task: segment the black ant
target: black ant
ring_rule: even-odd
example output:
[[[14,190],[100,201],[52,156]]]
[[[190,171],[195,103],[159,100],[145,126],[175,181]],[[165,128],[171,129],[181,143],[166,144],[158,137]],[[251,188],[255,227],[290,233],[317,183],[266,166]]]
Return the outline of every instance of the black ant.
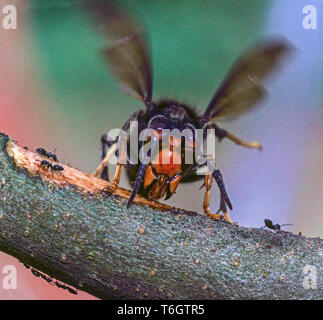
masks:
[[[77,294],[77,291],[70,287],[66,286],[66,285],[61,283],[57,281],[53,281],[53,278],[50,277],[36,270],[25,264],[23,265],[28,269],[30,269],[33,275],[37,277],[40,277],[46,281],[51,285],[55,285],[59,288],[66,290],[72,294]]]
[[[267,228],[272,230],[277,231],[281,230],[281,227],[286,226],[291,226],[291,224],[285,224],[281,225],[277,224],[273,224],[273,223],[270,219],[266,219],[264,220],[265,226],[266,228],[267,226]]]
[[[48,277],[45,275],[36,270],[29,265],[25,264],[23,265],[28,269],[30,269],[33,275],[37,277],[40,277],[47,281],[49,284],[52,280],[52,278]]]
[[[52,283],[53,279],[51,277],[44,275],[46,274],[42,274],[40,275],[42,278],[43,279],[48,282],[48,283],[52,285]]]
[[[34,276],[39,277],[42,275],[37,271],[35,269],[31,269],[31,273],[32,272]]]
[[[57,281],[55,281],[55,285],[59,288],[66,290],[68,290],[71,294],[75,294],[76,295],[77,293],[78,292],[70,287],[66,286],[66,285],[61,283]]]
[[[50,159],[51,157],[54,161],[58,162],[58,160],[56,154],[54,153],[56,149],[54,149],[53,153],[47,151],[43,148],[37,148],[36,151],[37,153]]]
[[[46,160],[43,160],[39,163],[41,163],[41,166],[47,167],[47,168],[52,170],[55,171],[60,172],[64,170],[64,169],[61,165],[55,164],[56,165],[52,165],[50,162]]]
[[[48,169],[52,169],[53,166],[52,165],[49,161],[45,160],[42,160],[41,162],[41,166],[47,167]]]
[[[52,169],[55,171],[58,171],[59,172],[64,170],[65,169],[61,166],[57,164],[56,163],[53,167],[52,165]]]
[[[47,151],[45,149],[41,148],[37,148],[36,151],[38,154],[42,155],[47,157]]]
[[[72,294],[73,294],[77,295],[77,291],[69,287],[67,287],[67,290]]]

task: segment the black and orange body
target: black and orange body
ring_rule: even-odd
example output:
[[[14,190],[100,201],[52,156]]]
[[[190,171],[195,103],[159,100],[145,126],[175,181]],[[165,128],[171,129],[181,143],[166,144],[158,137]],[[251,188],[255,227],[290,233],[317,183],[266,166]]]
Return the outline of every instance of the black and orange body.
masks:
[[[130,137],[130,121],[138,121],[139,136],[144,129],[152,129],[158,131],[157,135],[163,136],[163,130],[177,129],[181,132],[185,129],[191,129],[191,142],[183,145],[181,139],[172,139],[165,146],[161,138],[157,137],[158,151],[148,164],[144,161],[134,164],[130,160],[126,164],[128,175],[133,185],[133,190],[128,202],[128,206],[132,204],[137,193],[141,193],[150,199],[156,200],[166,196],[166,200],[173,195],[180,183],[194,181],[204,177],[205,194],[203,206],[206,214],[211,217],[216,218],[223,217],[218,212],[222,211],[225,220],[230,221],[227,212],[227,206],[232,209],[231,203],[227,194],[221,172],[212,167],[211,174],[204,176],[198,175],[197,171],[201,166],[209,164],[209,155],[203,154],[203,163],[198,163],[197,159],[193,158],[193,163],[187,163],[183,157],[184,151],[191,149],[195,157],[196,142],[195,129],[203,130],[203,142],[207,135],[207,129],[212,129],[220,141],[224,138],[229,139],[239,145],[249,148],[261,150],[261,145],[258,141],[247,142],[237,137],[233,134],[219,127],[216,121],[233,119],[253,109],[265,96],[265,90],[262,82],[270,74],[289,51],[290,47],[286,41],[281,39],[266,41],[245,52],[235,64],[211,99],[204,112],[200,113],[185,103],[169,99],[165,99],[155,102],[153,98],[153,87],[152,66],[147,38],[146,34],[138,23],[118,9],[111,0],[73,0],[90,14],[93,22],[111,41],[102,52],[104,58],[109,64],[111,71],[121,83],[123,89],[137,100],[141,101],[145,108],[134,113],[125,123],[122,128]],[[102,145],[101,162],[94,174],[108,180],[108,172],[107,167],[111,154],[117,150],[116,141],[109,139],[108,133],[101,136]],[[211,213],[209,206],[212,184],[214,180],[217,184],[221,194],[219,211],[215,214]],[[120,161],[113,179],[111,191],[119,184],[122,162]],[[161,159],[167,156],[171,159],[169,163],[161,163]],[[119,153],[119,157],[125,157],[125,153]],[[216,159],[212,154],[213,163]],[[146,142],[141,142],[140,147]]]
[[[175,192],[178,185],[182,178],[182,168],[185,161],[181,146],[182,142],[180,138],[170,136],[167,138],[167,142],[163,144],[160,136],[160,149],[147,168],[144,177],[144,187],[145,193],[151,200],[158,200],[166,194],[165,200],[170,198]]]
[[[189,169],[194,162],[188,163],[184,156],[191,151],[190,159],[194,160],[195,148],[195,142],[194,131],[198,124],[199,117],[196,111],[192,108],[184,103],[180,103],[174,100],[168,100],[164,99],[156,103],[156,106],[153,113],[147,117],[146,123],[153,119],[150,123],[150,128],[155,130],[156,136],[158,140],[158,150],[147,167],[143,179],[143,183],[139,188],[138,193],[152,200],[159,200],[165,196],[165,200],[169,199],[175,192],[180,182],[189,182],[193,177],[187,174]],[[180,131],[188,128],[192,130],[192,135],[185,140],[184,138],[175,136],[163,136],[163,131],[177,129]],[[127,168],[130,181],[134,181],[137,174],[139,165],[135,167],[128,164]],[[204,176],[195,176],[195,180],[202,178]]]

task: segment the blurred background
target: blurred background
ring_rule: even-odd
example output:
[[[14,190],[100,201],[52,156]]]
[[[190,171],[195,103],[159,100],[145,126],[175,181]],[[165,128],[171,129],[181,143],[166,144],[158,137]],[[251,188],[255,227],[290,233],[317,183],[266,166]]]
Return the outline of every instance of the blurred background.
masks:
[[[146,26],[151,40],[154,74],[154,98],[173,97],[191,104],[202,112],[237,57],[255,41],[274,36],[285,36],[296,48],[294,54],[266,84],[270,97],[255,111],[234,122],[220,124],[245,140],[259,140],[264,146],[263,152],[241,148],[228,141],[217,144],[217,167],[221,169],[234,209],[231,214],[233,220],[244,226],[263,227],[265,217],[279,224],[292,223],[286,230],[312,237],[323,236],[322,212],[323,202],[323,172],[322,168],[323,146],[323,45],[323,3],[319,0],[184,0],[137,0],[117,1]],[[99,161],[100,135],[110,129],[120,127],[136,109],[142,108],[141,104],[121,91],[99,54],[99,50],[108,42],[95,32],[82,14],[70,6],[69,0],[0,0],[0,19],[3,5],[14,4],[18,9],[17,30],[0,30],[0,130],[17,140],[19,144],[31,148],[44,147],[50,151],[56,148],[59,160],[87,172],[93,172]],[[95,298],[81,292],[76,296],[48,284],[43,280],[35,277],[14,258],[0,252],[0,269],[7,264],[15,265],[18,272],[18,290],[0,290],[0,299],[88,299]],[[200,182],[180,186],[175,196],[166,203],[202,213],[203,190],[199,190]],[[303,7],[313,4],[317,10],[317,30],[303,28]],[[215,212],[218,207],[219,193],[214,186],[211,205]],[[128,182],[124,178],[120,185],[128,187]]]

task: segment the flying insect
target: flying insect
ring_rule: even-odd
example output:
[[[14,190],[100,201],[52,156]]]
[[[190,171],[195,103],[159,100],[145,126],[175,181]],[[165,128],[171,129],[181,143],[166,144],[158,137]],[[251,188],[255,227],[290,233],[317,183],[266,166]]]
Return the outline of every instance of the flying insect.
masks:
[[[101,162],[94,174],[109,181],[107,166],[110,158],[118,150],[119,154],[119,161],[112,182],[111,193],[119,184],[122,165],[126,167],[130,181],[134,181],[131,195],[126,205],[130,206],[138,193],[152,200],[158,200],[164,197],[168,199],[174,194],[179,184],[194,181],[203,178],[205,190],[203,207],[206,215],[212,218],[225,220],[231,222],[228,212],[227,207],[232,210],[232,205],[227,193],[221,172],[216,169],[203,176],[197,174],[198,169],[209,164],[209,156],[202,152],[201,156],[205,157],[204,163],[198,162],[195,152],[192,164],[185,164],[184,153],[190,147],[192,153],[196,151],[197,138],[195,133],[196,129],[203,130],[203,141],[208,129],[213,129],[216,136],[220,141],[226,138],[243,147],[261,150],[262,146],[258,141],[247,142],[218,126],[217,121],[234,119],[247,112],[251,111],[266,95],[262,82],[272,72],[282,59],[290,50],[290,45],[284,40],[277,39],[260,43],[248,50],[240,57],[214,95],[203,113],[198,112],[188,104],[171,99],[153,100],[153,85],[152,66],[147,37],[140,25],[121,10],[111,1],[101,0],[75,0],[74,2],[90,15],[94,23],[111,41],[102,52],[103,56],[108,63],[113,74],[119,81],[126,92],[143,103],[144,109],[134,112],[121,128],[130,135],[130,121],[137,121],[139,134],[146,129],[156,130],[157,134],[153,142],[158,151],[148,162],[140,161],[134,165],[129,159],[129,142],[122,153],[118,148],[118,142],[107,134],[103,134],[101,138]],[[183,146],[182,139],[171,139],[167,146],[162,143],[163,130],[176,128],[181,132],[186,128],[192,131],[189,147]],[[216,213],[212,213],[209,207],[211,186],[214,178],[220,190],[220,208]],[[170,155],[171,162],[166,164],[159,161],[166,154]],[[139,141],[139,146],[143,147],[149,140]],[[127,157],[125,165],[120,159]],[[211,160],[215,162],[214,156]]]

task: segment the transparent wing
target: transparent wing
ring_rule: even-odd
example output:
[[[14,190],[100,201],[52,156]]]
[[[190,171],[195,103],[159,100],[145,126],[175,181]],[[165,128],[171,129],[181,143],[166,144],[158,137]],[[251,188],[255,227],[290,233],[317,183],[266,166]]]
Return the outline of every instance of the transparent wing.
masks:
[[[121,83],[122,87],[127,93],[144,102],[150,102],[152,95],[152,71],[149,51],[145,34],[141,29],[138,24],[133,21],[119,10],[110,0],[76,0],[73,2],[80,6],[89,13],[94,23],[99,30],[109,37],[112,42],[102,51],[105,58],[108,62],[113,73]]]
[[[213,97],[208,106],[204,114],[205,119],[208,121],[212,119],[221,120],[230,120],[238,117],[256,107],[258,102],[263,99],[266,94],[262,82],[267,76],[271,74],[285,55],[290,51],[291,47],[286,41],[280,40],[276,40],[260,44],[245,53],[236,63],[227,77]]]

